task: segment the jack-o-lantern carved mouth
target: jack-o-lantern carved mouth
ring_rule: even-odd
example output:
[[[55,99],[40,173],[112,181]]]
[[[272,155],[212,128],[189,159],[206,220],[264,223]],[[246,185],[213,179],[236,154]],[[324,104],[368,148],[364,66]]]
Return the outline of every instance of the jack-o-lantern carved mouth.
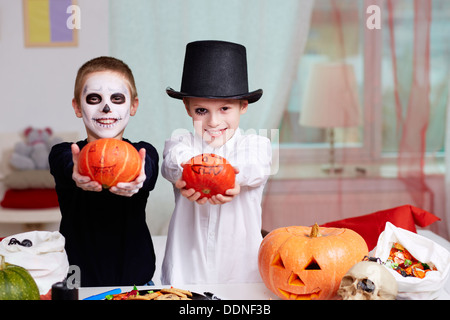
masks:
[[[316,291],[313,292],[308,294],[299,294],[291,292],[278,288],[279,292],[287,298],[287,299],[292,300],[309,300],[316,299],[319,297],[321,290],[317,288]]]
[[[287,299],[294,300],[306,300],[317,299],[321,292],[320,288],[316,288],[309,293],[304,293],[302,294],[296,293],[279,288],[277,288],[281,294],[285,296]],[[291,286],[303,287],[306,285],[297,273],[291,271],[288,281],[288,285]],[[322,270],[313,256],[311,258],[304,268],[303,270]],[[272,266],[282,269],[286,270],[286,269],[282,260],[280,254],[277,254],[272,262]]]

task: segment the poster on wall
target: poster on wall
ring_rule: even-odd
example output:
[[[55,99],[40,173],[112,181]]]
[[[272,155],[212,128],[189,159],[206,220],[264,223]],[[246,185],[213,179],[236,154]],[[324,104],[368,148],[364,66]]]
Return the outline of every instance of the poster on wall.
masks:
[[[47,47],[70,46],[78,46],[77,21],[74,21],[77,8],[76,0],[23,0],[25,47]]]

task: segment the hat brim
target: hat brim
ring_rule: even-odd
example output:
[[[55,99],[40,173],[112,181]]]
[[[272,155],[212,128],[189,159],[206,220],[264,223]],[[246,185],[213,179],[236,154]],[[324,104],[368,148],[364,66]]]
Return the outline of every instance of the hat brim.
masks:
[[[166,91],[166,92],[169,96],[173,98],[182,100],[184,98],[199,98],[218,99],[222,99],[243,100],[247,100],[249,104],[258,101],[261,97],[263,93],[263,89],[259,89],[245,94],[236,95],[232,96],[210,96],[204,95],[200,96],[182,92],[175,91],[175,90],[167,86]]]

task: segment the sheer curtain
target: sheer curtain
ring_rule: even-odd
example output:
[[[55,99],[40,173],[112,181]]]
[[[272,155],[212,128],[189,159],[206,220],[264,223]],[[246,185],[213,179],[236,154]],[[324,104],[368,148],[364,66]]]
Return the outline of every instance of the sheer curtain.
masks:
[[[425,197],[431,193],[426,183],[424,171],[426,144],[426,132],[429,124],[430,114],[430,41],[431,13],[431,0],[414,1],[414,19],[413,30],[414,34],[413,53],[411,83],[406,93],[409,99],[403,107],[399,94],[399,82],[397,76],[397,61],[395,41],[395,30],[394,17],[396,8],[395,1],[388,0],[389,16],[389,26],[390,30],[393,73],[394,81],[395,103],[397,118],[397,132],[399,136],[398,159],[398,177],[403,180],[413,196],[418,207],[424,208],[426,201]],[[433,211],[432,207],[426,209]],[[409,78],[405,81],[409,84]],[[401,83],[405,86],[405,82]]]
[[[180,101],[169,98],[165,92],[165,87],[170,86],[176,90],[180,89],[185,49],[186,43],[197,40],[222,40],[240,43],[246,46],[247,50],[249,81],[249,90],[264,89],[264,94],[260,101],[250,106],[249,111],[241,118],[241,127],[245,130],[276,129],[280,122],[308,33],[309,21],[314,0],[282,0],[231,0],[227,1],[209,0],[110,0],[110,54],[124,60],[133,70],[136,80],[140,103],[136,116],[132,118],[124,135],[133,140],[146,140],[155,146],[162,158],[164,142],[176,129],[192,129],[192,124]],[[156,187],[149,200],[148,209],[150,214],[149,225],[154,234],[164,232],[165,224],[172,212],[173,207],[172,186],[160,176]]]
[[[394,80],[396,118],[398,146],[398,177],[405,185],[410,193],[415,205],[436,214],[442,220],[438,223],[432,225],[430,229],[447,238],[450,231],[450,202],[447,196],[450,190],[450,180],[448,170],[450,164],[449,123],[448,111],[450,107],[448,101],[448,91],[450,63],[450,54],[448,18],[450,14],[450,8],[447,0],[419,0],[409,1],[387,0],[391,55],[392,59],[392,76]],[[445,166],[446,170],[444,194],[445,210],[437,210],[433,204],[441,205],[435,199],[434,192],[427,183],[425,168],[426,152],[430,155],[443,150],[445,147]],[[413,15],[412,23],[408,24],[402,19],[398,19],[397,13],[412,9]],[[405,47],[405,36],[413,39],[406,42],[410,45]]]
[[[274,183],[271,191],[274,195],[266,198],[265,209],[287,217],[291,224],[304,225],[318,224],[365,214],[406,204],[410,204],[436,214],[442,221],[433,225],[430,229],[446,237],[450,229],[450,201],[447,199],[447,212],[443,213],[440,202],[438,212],[434,211],[434,192],[427,184],[424,165],[427,147],[427,142],[442,141],[443,129],[429,131],[430,123],[436,123],[442,108],[436,109],[436,105],[446,98],[446,90],[441,90],[440,80],[448,77],[448,51],[446,59],[431,60],[430,50],[440,51],[448,49],[448,34],[441,39],[438,49],[430,44],[437,39],[436,33],[431,33],[431,28],[440,33],[448,14],[432,15],[433,6],[435,13],[440,11],[438,6],[448,7],[447,1],[415,0],[365,0],[365,8],[372,3],[381,7],[382,19],[381,30],[364,30],[365,40],[374,45],[365,47],[364,77],[362,94],[365,106],[372,104],[372,115],[364,110],[365,123],[379,123],[378,138],[374,136],[364,137],[365,143],[384,138],[379,144],[379,149],[392,144],[391,150],[394,157],[397,178],[381,179],[376,176],[349,178],[344,175],[336,175],[322,183],[321,179],[315,179],[313,184],[305,179],[298,183]],[[352,40],[349,33],[345,31],[345,22],[349,21],[351,12],[347,6],[352,5],[349,1],[329,0],[327,4],[332,13],[324,11],[329,17],[328,22],[336,40],[331,41],[325,50],[334,50],[335,54],[343,63],[351,61],[351,48]],[[350,163],[350,153],[343,148],[336,151],[342,164]],[[279,225],[280,218],[267,219],[267,225]],[[450,164],[450,143],[447,138],[447,164]],[[313,187],[311,192],[301,185],[307,183]],[[448,191],[450,191],[450,174],[446,178]],[[375,150],[375,157],[380,156],[382,150]],[[313,10],[313,23],[317,13]],[[347,142],[349,137],[343,137],[342,141]],[[391,110],[394,116],[389,116]],[[433,119],[430,118],[434,110]]]
[[[450,100],[448,97],[447,106],[446,122],[445,139],[445,166],[446,170],[445,179],[445,195],[449,195],[450,193],[450,174],[449,170],[450,166]],[[447,230],[450,230],[450,196],[445,196],[445,214],[446,219],[444,221],[446,224]],[[450,92],[450,79],[449,77],[448,86],[448,92]]]

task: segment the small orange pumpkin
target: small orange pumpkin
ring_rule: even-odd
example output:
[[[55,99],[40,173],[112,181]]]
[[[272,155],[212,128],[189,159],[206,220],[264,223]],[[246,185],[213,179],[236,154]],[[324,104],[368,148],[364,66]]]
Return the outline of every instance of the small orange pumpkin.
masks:
[[[362,260],[369,252],[365,241],[360,235],[350,229],[330,228],[319,228],[317,224],[313,227],[297,226],[285,227],[273,230],[263,240],[260,246],[258,260],[258,265],[261,276],[266,287],[282,299],[301,300],[319,300],[333,299],[336,295],[342,278],[351,267]]]
[[[134,146],[125,141],[111,138],[106,138],[93,141],[89,143],[81,149],[78,162],[78,168],[81,175],[89,176],[93,180],[98,181],[105,189],[115,185],[120,182],[129,182],[135,180],[139,174],[141,169],[142,163],[140,155]]]
[[[191,158],[188,164],[184,164],[183,167],[182,179],[186,182],[185,188],[188,189],[192,188],[201,193],[201,198],[205,197],[210,198],[214,195],[221,194],[225,194],[225,191],[234,187],[235,183],[235,171],[231,164],[224,158],[215,154],[204,153]]]

